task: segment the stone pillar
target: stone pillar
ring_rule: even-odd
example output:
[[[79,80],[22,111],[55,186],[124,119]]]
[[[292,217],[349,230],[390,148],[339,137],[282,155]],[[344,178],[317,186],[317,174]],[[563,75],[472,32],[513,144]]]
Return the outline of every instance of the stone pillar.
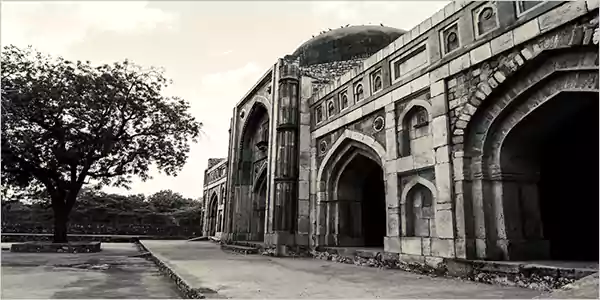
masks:
[[[280,59],[278,66],[279,70],[278,84],[279,88],[278,98],[275,106],[278,112],[278,117],[276,121],[276,150],[274,192],[273,227],[275,238],[274,243],[279,246],[293,244],[293,235],[297,226],[298,176],[298,157],[299,105],[299,68],[296,62]],[[285,247],[277,247],[281,250]]]
[[[279,71],[278,67],[279,63],[277,62],[271,67],[271,83],[272,85],[270,98],[269,123],[268,163],[267,168],[267,199],[265,217],[265,230],[264,241],[266,245],[273,245],[273,217],[275,193],[275,165],[277,148],[276,139],[276,131],[278,115],[278,111],[276,107],[279,93],[279,84],[278,86]]]
[[[441,252],[440,255],[446,257],[452,257],[456,256],[466,258],[464,239],[460,241],[455,240],[455,217],[459,219],[465,216],[455,216],[456,211],[454,211],[452,194],[453,182],[452,168],[450,162],[450,135],[448,111],[448,105],[446,95],[446,85],[444,79],[431,84],[430,90],[432,99],[431,123],[433,135],[433,146],[435,153],[435,182],[437,193],[435,206],[435,221],[431,234],[434,238],[431,242],[437,245],[446,245],[449,250]]]
[[[398,188],[398,177],[395,166],[396,160],[398,156],[397,144],[395,103],[393,102],[385,106],[385,111],[386,115],[385,120],[386,154],[384,167],[386,190],[386,195],[387,225],[386,236],[384,240],[384,249],[386,252],[401,253],[400,244],[400,222]]]
[[[233,116],[230,121],[229,138],[229,150],[227,159],[228,159],[227,163],[228,171],[226,172],[227,176],[226,189],[227,191],[225,201],[224,199],[225,209],[224,231],[226,234],[222,237],[226,240],[231,240],[234,227],[234,204],[235,190],[234,192],[235,177],[237,173],[236,163],[237,159],[236,150],[237,152],[236,141],[237,132],[236,128],[237,124],[237,109],[233,108]]]
[[[207,195],[208,197],[207,192],[205,188],[204,192],[203,197],[203,203],[202,205],[203,209],[202,228],[203,233],[202,234],[203,236],[207,236],[208,234],[208,225],[207,218],[208,220],[208,215],[207,200],[208,202]]]
[[[311,139],[310,116],[309,99],[312,95],[312,79],[309,77],[303,77],[300,79],[299,92],[299,127],[298,152],[299,158],[298,163],[299,167],[298,184],[297,229],[295,241],[297,245],[309,246],[310,224],[310,180],[311,158]]]

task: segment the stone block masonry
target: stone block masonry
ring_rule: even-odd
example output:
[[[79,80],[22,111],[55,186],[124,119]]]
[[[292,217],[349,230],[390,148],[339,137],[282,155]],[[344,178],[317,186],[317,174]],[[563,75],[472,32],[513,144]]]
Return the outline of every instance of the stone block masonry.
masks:
[[[228,239],[252,239],[261,241],[281,254],[294,247],[377,247],[387,255],[422,264],[436,264],[446,259],[555,259],[573,256],[566,241],[572,239],[580,241],[583,248],[593,247],[543,221],[560,208],[542,209],[543,205],[555,205],[550,195],[570,195],[564,186],[548,183],[548,167],[534,158],[544,156],[537,149],[550,142],[542,138],[559,135],[549,121],[537,127],[528,125],[528,119],[572,121],[585,118],[576,114],[595,109],[590,99],[598,96],[598,53],[594,38],[598,29],[598,4],[593,1],[496,2],[454,1],[412,29],[404,32],[394,41],[369,46],[369,51],[378,48],[373,55],[341,60],[317,47],[319,37],[306,43],[304,51],[319,58],[328,57],[332,60],[310,65],[300,65],[296,57],[281,58],[269,74],[259,80],[234,109],[228,163],[225,219],[234,226],[223,227]],[[385,27],[362,31],[358,28],[329,35],[334,38],[359,40],[362,46],[393,30]],[[259,155],[260,142],[254,139],[264,119],[242,116],[258,105],[264,105],[269,122],[266,151]],[[266,206],[253,206],[260,197],[261,174],[247,167],[263,159],[268,163]],[[575,140],[583,140],[576,132],[587,132],[589,126],[574,125]],[[254,230],[255,217],[264,228]],[[567,160],[566,156],[555,155],[555,161]]]

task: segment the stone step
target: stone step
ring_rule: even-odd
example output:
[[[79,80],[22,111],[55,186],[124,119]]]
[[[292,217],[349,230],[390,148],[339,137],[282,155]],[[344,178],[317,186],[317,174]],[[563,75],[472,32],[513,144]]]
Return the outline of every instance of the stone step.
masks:
[[[259,250],[259,249],[252,247],[243,246],[231,244],[223,244],[222,246],[221,244],[221,249],[230,251],[243,254],[258,254]]]
[[[209,237],[207,236],[200,236],[202,237],[198,237],[187,240],[189,241],[205,241],[209,240]]]
[[[230,244],[247,247],[258,248],[256,249],[264,248],[264,243],[260,242],[250,241],[231,241],[227,243]]]

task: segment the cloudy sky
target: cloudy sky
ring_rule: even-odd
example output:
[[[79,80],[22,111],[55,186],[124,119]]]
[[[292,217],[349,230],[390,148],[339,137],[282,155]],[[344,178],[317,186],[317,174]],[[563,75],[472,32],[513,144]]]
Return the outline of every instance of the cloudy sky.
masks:
[[[203,171],[209,157],[225,157],[227,153],[229,122],[233,107],[264,72],[281,57],[294,51],[296,47],[320,31],[345,25],[380,24],[408,30],[443,7],[449,1],[307,1],[299,2],[277,1],[215,2],[203,1],[167,2],[85,1],[69,2],[47,1],[40,2],[24,1],[3,1],[1,5],[1,28],[0,41],[2,45],[33,46],[43,52],[72,59],[89,60],[93,63],[109,63],[127,58],[141,65],[165,67],[167,76],[175,82],[166,93],[180,96],[191,102],[193,113],[203,124],[204,137],[192,149],[187,164],[177,177],[169,177],[156,173],[151,181],[134,183],[130,190],[108,189],[115,192],[150,194],[163,189],[171,189],[189,197],[202,196]]]

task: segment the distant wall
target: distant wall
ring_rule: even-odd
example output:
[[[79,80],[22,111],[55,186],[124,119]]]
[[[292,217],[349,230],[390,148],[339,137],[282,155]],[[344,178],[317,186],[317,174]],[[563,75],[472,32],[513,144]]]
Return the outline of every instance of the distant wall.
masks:
[[[123,235],[147,235],[170,236],[182,236],[189,237],[201,235],[202,231],[201,226],[185,226],[149,224],[68,224],[68,234],[100,234]],[[53,228],[52,224],[48,224],[43,222],[19,223],[20,224],[2,222],[1,233],[53,233]]]

